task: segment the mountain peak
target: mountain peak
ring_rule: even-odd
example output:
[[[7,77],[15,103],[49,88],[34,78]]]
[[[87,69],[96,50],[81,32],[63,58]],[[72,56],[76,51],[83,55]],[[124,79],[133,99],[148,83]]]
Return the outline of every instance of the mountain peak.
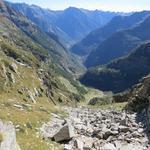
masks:
[[[65,9],[67,10],[78,10],[78,8],[71,6],[67,8]]]
[[[80,12],[82,11],[78,8],[74,7],[69,7],[65,9],[65,12],[73,13]]]

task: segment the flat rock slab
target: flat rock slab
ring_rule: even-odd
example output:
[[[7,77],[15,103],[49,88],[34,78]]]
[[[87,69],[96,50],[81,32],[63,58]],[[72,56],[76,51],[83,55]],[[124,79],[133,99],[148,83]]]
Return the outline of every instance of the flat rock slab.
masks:
[[[0,150],[20,150],[20,149],[16,141],[16,134],[14,125],[10,122],[6,123],[3,123],[0,119],[0,133],[2,137],[2,140],[0,144]]]
[[[52,139],[57,132],[61,129],[63,125],[61,124],[64,124],[64,120],[60,119],[57,117],[53,117],[50,122],[43,124],[41,128],[40,129],[40,133],[44,140],[45,139]]]

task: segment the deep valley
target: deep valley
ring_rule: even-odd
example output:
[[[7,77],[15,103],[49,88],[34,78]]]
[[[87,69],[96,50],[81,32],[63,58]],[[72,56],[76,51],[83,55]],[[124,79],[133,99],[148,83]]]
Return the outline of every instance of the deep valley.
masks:
[[[150,150],[150,63],[150,10],[146,10],[134,12],[120,12],[96,10],[90,10],[71,6],[63,10],[52,10],[24,3],[16,3],[0,0],[0,150]]]

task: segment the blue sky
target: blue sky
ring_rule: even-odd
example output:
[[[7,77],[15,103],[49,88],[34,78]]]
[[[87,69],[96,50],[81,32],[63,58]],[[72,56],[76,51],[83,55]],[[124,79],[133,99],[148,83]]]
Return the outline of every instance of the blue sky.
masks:
[[[35,4],[45,8],[49,8],[53,10],[61,10],[66,8],[70,6],[74,6],[80,8],[84,8],[92,10],[96,9],[103,10],[118,11],[122,11],[126,12],[133,11],[150,10],[150,0],[8,0],[6,1],[17,2],[24,2],[30,4]]]

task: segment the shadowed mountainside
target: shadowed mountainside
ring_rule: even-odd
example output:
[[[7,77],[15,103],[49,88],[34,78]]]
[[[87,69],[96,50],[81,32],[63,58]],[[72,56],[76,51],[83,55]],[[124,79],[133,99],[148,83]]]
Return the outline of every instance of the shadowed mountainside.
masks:
[[[106,91],[120,92],[132,87],[134,84],[138,83],[139,79],[140,79],[149,73],[150,71],[149,64],[150,66],[150,42],[148,42],[144,44],[135,49],[132,53],[127,56],[117,59],[111,62],[106,65],[93,68],[89,69],[83,76],[80,80],[82,83],[88,86],[90,86]]]
[[[90,67],[108,63],[110,61],[117,58],[128,54],[134,48],[139,45],[143,42],[150,39],[150,32],[149,28],[150,24],[150,17],[147,17],[145,20],[133,28],[125,30],[119,31],[113,34],[113,35],[103,42],[102,42],[98,48],[92,52],[91,53],[86,60],[85,65],[88,67]]]

